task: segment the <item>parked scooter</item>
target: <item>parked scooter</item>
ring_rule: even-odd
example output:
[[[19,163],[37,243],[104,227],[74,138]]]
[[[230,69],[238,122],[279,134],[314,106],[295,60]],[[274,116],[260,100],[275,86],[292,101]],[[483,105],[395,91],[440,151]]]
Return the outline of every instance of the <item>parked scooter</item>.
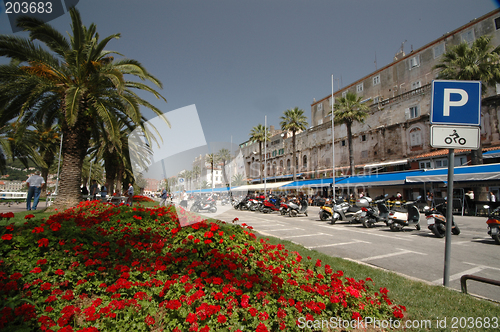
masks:
[[[487,222],[486,222],[488,226],[488,234],[494,239],[495,243],[500,245],[500,216],[499,218],[500,210],[500,206],[499,206],[490,213],[489,213]],[[489,206],[485,205],[484,208],[489,209]]]
[[[441,238],[445,236],[446,232],[446,203],[442,203],[435,206],[434,208],[430,209],[428,207],[424,208],[427,221],[428,229],[432,231],[432,232],[436,237]],[[453,235],[459,235],[460,231],[459,226],[455,224],[453,216],[452,219],[452,227],[451,231]]]
[[[285,202],[280,202],[280,208],[279,210],[281,215],[285,215],[289,214],[290,210],[289,204]]]
[[[398,211],[396,210],[390,211],[387,223],[392,231],[400,231],[406,226],[414,226],[417,230],[421,229],[419,222],[420,218],[420,213],[418,209],[413,202],[408,202],[403,205],[403,208],[406,208],[406,211]]]
[[[221,205],[224,206],[230,203],[229,198],[227,197],[223,197],[221,201]]]
[[[360,219],[362,223],[365,228],[369,228],[373,227],[375,223],[379,222],[383,222],[387,225],[389,215],[390,211],[387,206],[386,202],[388,194],[387,194],[376,197],[374,203],[378,204],[377,205],[377,209],[371,206],[361,208],[367,214]]]
[[[303,214],[308,217],[307,210],[308,205],[306,200],[302,200],[304,201],[300,202],[300,206],[295,202],[289,202],[289,216],[291,217],[295,217],[300,214]]]
[[[249,199],[248,197],[244,197],[244,198],[238,201],[236,199],[233,203],[233,205],[235,209],[244,210],[249,210],[249,206],[250,204]]]
[[[268,200],[264,200],[263,203],[262,213],[269,213],[273,211],[279,211],[280,209],[280,203],[278,199],[274,197],[272,197]]]
[[[196,198],[195,202],[193,204],[190,209],[190,211],[195,212],[206,211],[211,213],[215,213],[217,210],[216,204],[214,199],[210,198],[205,200],[203,200],[200,198]]]
[[[346,221],[350,223],[360,222],[364,211],[360,208],[364,206],[369,206],[369,198],[364,197],[357,200],[355,206],[351,206],[348,202],[342,201],[333,201],[333,207],[324,206],[320,208],[320,220],[327,220],[329,219],[324,219],[329,217],[331,221],[331,224],[334,224],[337,220]]]

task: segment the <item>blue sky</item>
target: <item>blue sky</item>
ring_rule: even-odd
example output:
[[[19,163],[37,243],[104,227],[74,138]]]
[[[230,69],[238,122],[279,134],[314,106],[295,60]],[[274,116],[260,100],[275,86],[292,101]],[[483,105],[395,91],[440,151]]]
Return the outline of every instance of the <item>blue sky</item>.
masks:
[[[139,61],[164,84],[161,93],[167,98],[168,104],[149,99],[166,113],[195,103],[207,142],[222,141],[240,143],[247,140],[252,127],[263,123],[267,114],[268,124],[279,126],[280,117],[287,108],[300,107],[310,118],[310,106],[314,98],[320,99],[331,93],[331,74],[335,76],[335,88],[345,86],[375,70],[375,57],[379,68],[389,64],[403,41],[405,53],[418,48],[454,29],[497,8],[496,2],[489,0],[338,0],[204,0],[80,0],[78,6],[85,24],[96,23],[101,38],[117,32],[121,33],[121,39],[109,43],[109,48]],[[70,20],[67,14],[49,22],[61,31],[69,31]],[[0,17],[0,34],[12,34],[6,15],[2,13]]]

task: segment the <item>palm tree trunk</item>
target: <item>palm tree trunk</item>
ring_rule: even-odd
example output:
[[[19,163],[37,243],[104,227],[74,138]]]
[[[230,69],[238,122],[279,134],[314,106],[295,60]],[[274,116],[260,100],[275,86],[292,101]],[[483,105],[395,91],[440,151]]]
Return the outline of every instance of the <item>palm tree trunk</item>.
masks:
[[[90,131],[86,128],[89,128],[91,121],[81,116],[72,128],[63,123],[62,130],[63,135],[62,154],[62,158],[61,179],[56,199],[50,209],[53,210],[57,209],[60,210],[76,206],[82,200],[82,196],[80,188],[82,175],[83,160],[87,152],[90,138]]]
[[[351,129],[352,124],[350,123],[346,123],[348,140],[349,150],[349,155],[350,175],[353,176],[354,176],[355,169],[354,168],[353,149],[352,142],[352,127]]]
[[[108,192],[110,196],[114,194],[115,187],[114,184],[116,179],[117,171],[117,163],[116,163],[118,156],[113,156],[113,154],[107,154],[104,158],[104,163],[106,175],[106,182],[108,186]]]
[[[229,182],[227,178],[226,169],[225,171],[226,162],[227,161],[223,160],[222,172],[223,174],[224,182],[226,187],[229,187]]]

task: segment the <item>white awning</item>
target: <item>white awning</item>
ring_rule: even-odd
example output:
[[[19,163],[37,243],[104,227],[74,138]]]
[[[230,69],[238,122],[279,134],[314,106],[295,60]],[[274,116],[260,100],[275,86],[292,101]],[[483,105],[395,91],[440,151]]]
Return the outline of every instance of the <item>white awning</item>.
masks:
[[[230,189],[233,191],[247,190],[249,191],[260,190],[264,190],[264,183],[261,183],[257,184],[249,185],[245,185],[238,187]],[[266,183],[266,190],[271,189],[275,189],[290,183],[293,181],[285,181],[283,182],[278,182]]]
[[[378,163],[370,164],[365,165],[364,168],[373,168],[389,166],[406,164],[408,163],[408,159],[404,159],[402,160],[390,161]]]

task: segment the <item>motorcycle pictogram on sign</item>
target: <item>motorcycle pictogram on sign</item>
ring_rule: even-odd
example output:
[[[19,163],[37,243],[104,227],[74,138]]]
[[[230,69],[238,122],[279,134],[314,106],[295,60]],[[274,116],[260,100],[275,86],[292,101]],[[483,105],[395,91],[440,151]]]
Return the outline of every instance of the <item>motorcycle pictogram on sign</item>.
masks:
[[[465,145],[466,141],[466,139],[460,136],[455,129],[454,129],[452,134],[451,134],[443,140],[446,144],[450,144],[453,142],[458,143],[461,145]]]

